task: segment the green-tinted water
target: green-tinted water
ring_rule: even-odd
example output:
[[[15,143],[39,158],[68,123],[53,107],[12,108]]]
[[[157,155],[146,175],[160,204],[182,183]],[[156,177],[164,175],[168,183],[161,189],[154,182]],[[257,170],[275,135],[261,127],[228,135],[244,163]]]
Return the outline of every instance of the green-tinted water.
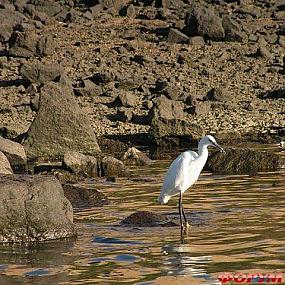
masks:
[[[178,227],[160,228],[127,228],[119,226],[120,220],[137,210],[148,210],[163,213],[176,213],[177,197],[172,198],[167,206],[156,205],[156,201],[165,171],[169,162],[155,162],[151,167],[133,168],[136,177],[147,178],[147,182],[122,179],[115,183],[96,184],[96,188],[105,193],[111,201],[110,205],[81,211],[75,211],[75,220],[78,227],[78,239],[47,243],[39,246],[21,247],[0,247],[0,284],[107,284],[220,284],[217,277],[221,272],[285,272],[285,172],[263,173],[253,177],[245,176],[218,176],[203,172],[198,183],[184,195],[184,206],[192,225],[184,245],[180,241],[180,232]]]

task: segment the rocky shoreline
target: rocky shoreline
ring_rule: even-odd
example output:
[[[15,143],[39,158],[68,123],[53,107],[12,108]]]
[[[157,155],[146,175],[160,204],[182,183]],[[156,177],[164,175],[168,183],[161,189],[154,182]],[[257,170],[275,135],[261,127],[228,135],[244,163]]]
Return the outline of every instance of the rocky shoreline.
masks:
[[[197,1],[193,5],[185,1],[23,1],[11,2],[7,0],[1,6],[0,12],[4,21],[1,25],[0,65],[1,69],[1,136],[22,142],[38,113],[40,95],[52,81],[65,85],[65,92],[73,92],[80,108],[87,117],[96,136],[150,136],[152,139],[140,141],[155,145],[180,144],[185,140],[189,142],[199,139],[201,135],[210,132],[224,140],[251,138],[255,140],[260,136],[269,141],[276,140],[284,135],[285,118],[284,87],[284,64],[283,60],[285,43],[284,20],[284,10],[281,1]],[[75,110],[60,101],[55,104],[60,108],[64,106],[71,116]]]

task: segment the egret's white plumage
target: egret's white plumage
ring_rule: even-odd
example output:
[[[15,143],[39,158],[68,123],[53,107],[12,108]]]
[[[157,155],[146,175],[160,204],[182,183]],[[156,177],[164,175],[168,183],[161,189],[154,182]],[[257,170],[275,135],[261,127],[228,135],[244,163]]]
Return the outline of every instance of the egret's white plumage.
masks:
[[[198,167],[197,169],[195,161],[199,155],[193,151],[185,151],[178,156],[171,164],[165,176],[163,185],[161,191],[161,193],[158,199],[159,203],[166,204],[172,195],[178,194],[181,190],[183,193],[197,180],[196,176],[200,173],[197,173]],[[188,174],[193,173],[193,176]]]
[[[189,150],[182,153],[172,162],[165,176],[162,188],[161,189],[161,193],[158,199],[158,203],[164,204],[168,202],[172,195],[180,194],[179,207],[180,219],[181,223],[181,213],[183,213],[184,218],[186,223],[187,222],[185,214],[183,209],[182,202],[182,194],[192,185],[196,182],[207,160],[208,156],[208,146],[213,146],[223,151],[223,150],[216,142],[215,138],[211,135],[207,135],[201,139],[198,145],[198,153]],[[180,225],[183,227],[183,224]]]

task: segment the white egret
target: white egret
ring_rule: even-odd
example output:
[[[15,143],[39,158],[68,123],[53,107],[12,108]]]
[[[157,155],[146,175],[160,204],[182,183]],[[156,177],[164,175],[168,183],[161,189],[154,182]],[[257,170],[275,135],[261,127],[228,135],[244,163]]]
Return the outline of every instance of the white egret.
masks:
[[[184,229],[182,218],[182,214],[187,228],[189,225],[184,211],[182,202],[183,194],[188,188],[196,182],[207,160],[208,156],[208,147],[213,146],[224,152],[223,148],[218,145],[214,137],[209,134],[201,139],[198,145],[198,153],[190,150],[182,153],[172,162],[165,176],[163,185],[161,189],[161,193],[157,201],[162,204],[166,204],[173,195],[180,194],[179,203],[179,213],[180,217],[181,237]]]
[[[279,144],[280,148],[285,148],[285,141],[281,141]]]

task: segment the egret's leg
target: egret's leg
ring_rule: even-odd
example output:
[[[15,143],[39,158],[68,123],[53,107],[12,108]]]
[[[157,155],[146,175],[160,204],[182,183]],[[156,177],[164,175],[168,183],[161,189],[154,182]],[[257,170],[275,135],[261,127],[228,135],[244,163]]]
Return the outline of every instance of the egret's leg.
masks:
[[[182,213],[182,208],[183,210],[182,205],[182,192],[180,192],[179,203],[179,211],[180,221],[181,237],[183,236],[183,228]]]
[[[183,206],[182,207],[182,212],[184,219],[186,227],[189,227],[190,226],[187,219],[186,214],[185,214]]]

